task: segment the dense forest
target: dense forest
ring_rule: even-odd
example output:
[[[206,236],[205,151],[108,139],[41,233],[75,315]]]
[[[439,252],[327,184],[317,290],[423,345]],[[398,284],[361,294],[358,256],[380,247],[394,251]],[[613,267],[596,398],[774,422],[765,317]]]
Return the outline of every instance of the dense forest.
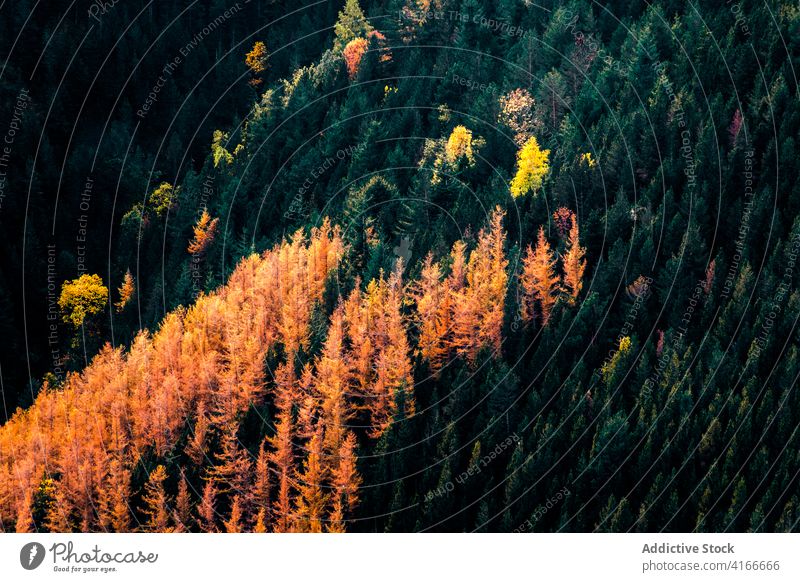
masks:
[[[800,200],[797,161],[800,7],[782,0],[714,2],[639,1],[420,0],[76,2],[56,8],[24,0],[0,5],[1,96],[0,197],[0,531],[513,532],[797,531],[800,526],[799,280]]]

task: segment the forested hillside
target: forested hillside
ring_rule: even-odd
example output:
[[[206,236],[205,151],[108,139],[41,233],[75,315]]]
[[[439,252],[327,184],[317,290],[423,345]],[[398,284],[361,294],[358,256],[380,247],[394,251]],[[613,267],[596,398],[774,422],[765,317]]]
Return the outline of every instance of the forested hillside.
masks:
[[[798,352],[800,203],[795,141],[800,129],[796,62],[800,62],[800,8],[788,2],[530,2],[526,0],[371,0],[214,2],[92,3],[47,12],[26,1],[0,7],[3,100],[7,149],[0,153],[0,331],[0,379],[5,408],[0,427],[0,528],[5,531],[482,531],[792,531],[800,527]]]

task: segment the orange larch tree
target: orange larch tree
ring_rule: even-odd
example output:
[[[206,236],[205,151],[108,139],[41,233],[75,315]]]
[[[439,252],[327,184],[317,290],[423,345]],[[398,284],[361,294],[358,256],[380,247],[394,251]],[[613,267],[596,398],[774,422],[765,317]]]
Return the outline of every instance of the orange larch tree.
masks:
[[[16,414],[0,428],[0,519],[2,529],[45,527],[53,531],[112,529],[120,531],[130,529],[133,515],[128,506],[134,496],[130,475],[138,464],[155,456],[157,464],[183,455],[176,448],[188,432],[190,441],[184,450],[189,459],[210,476],[195,507],[187,495],[182,497],[180,480],[174,512],[161,510],[164,498],[158,490],[160,471],[154,471],[143,510],[150,512],[147,527],[163,530],[180,523],[185,528],[187,511],[195,512],[199,528],[214,532],[221,523],[215,516],[216,497],[226,509],[233,500],[228,488],[240,489],[241,526],[249,527],[255,519],[254,487],[247,452],[235,442],[236,430],[250,405],[260,403],[265,396],[264,362],[268,353],[283,344],[283,353],[297,352],[307,345],[312,312],[345,251],[340,232],[326,220],[307,237],[301,234],[262,253],[242,259],[224,286],[208,294],[202,293],[190,308],[170,312],[155,333],[139,332],[128,350],[104,347],[81,373],[69,373],[57,391],[44,384],[31,407]],[[293,456],[294,420],[293,369],[285,367],[291,381],[274,393],[277,415],[275,439],[270,441],[269,464],[277,474],[275,513],[276,527],[287,529],[287,517],[293,510],[291,482],[295,474]],[[52,473],[52,501],[41,524],[34,524],[30,504],[43,476]],[[290,315],[281,309],[293,297],[303,297],[302,308]],[[273,516],[262,514],[262,526]],[[209,447],[221,444],[214,455]]]
[[[164,482],[167,478],[166,468],[162,465],[158,465],[150,474],[149,479],[145,487],[145,492],[142,500],[144,504],[143,513],[148,518],[143,527],[148,531],[161,533],[170,531],[169,522],[170,512],[168,506],[169,501],[164,486]]]
[[[240,446],[237,436],[238,424],[232,422],[222,428],[220,432],[218,449],[214,456],[214,462],[208,472],[208,478],[215,482],[217,492],[226,494],[243,496],[247,494],[252,467],[248,452]]]
[[[316,363],[316,371],[313,387],[318,396],[320,411],[319,421],[324,428],[323,439],[323,448],[327,455],[339,450],[347,424],[351,416],[350,406],[347,399],[351,374],[344,347],[344,308],[341,304],[333,313],[322,353]]]
[[[271,487],[270,470],[267,447],[268,443],[266,438],[259,447],[259,453],[256,460],[252,491],[252,503],[255,510],[260,516],[263,513],[262,517],[265,525],[268,512],[270,508],[270,499]]]
[[[506,237],[502,224],[505,214],[498,206],[491,215],[489,230],[481,234],[479,246],[485,246],[488,257],[488,265],[489,275],[487,281],[481,281],[481,286],[485,285],[482,295],[481,321],[479,325],[479,338],[482,343],[490,347],[495,355],[499,357],[502,340],[502,326],[508,282],[508,275],[507,271],[508,263],[504,248]]]
[[[478,353],[483,347],[490,347],[498,356],[501,343],[502,322],[507,284],[507,262],[504,252],[505,234],[502,225],[503,213],[498,206],[492,214],[488,228],[480,231],[476,248],[470,254],[465,273],[466,285],[462,289],[453,291],[454,298],[453,305],[454,310],[453,323],[454,328],[453,341],[456,352],[474,364],[477,359]]]
[[[352,369],[357,390],[370,417],[370,435],[376,437],[383,433],[395,415],[397,391],[403,391],[406,404],[405,414],[413,414],[414,409],[412,368],[409,354],[410,350],[401,312],[403,299],[402,264],[399,260],[396,269],[387,281],[384,277],[371,281],[363,293],[356,289],[345,304],[345,310],[348,336],[351,346]]]
[[[354,433],[349,432],[337,454],[335,466],[332,471],[332,492],[333,502],[327,529],[331,532],[343,532],[346,518],[358,502],[358,491],[361,484],[361,478],[356,469],[356,438]]]
[[[197,405],[196,420],[185,450],[190,459],[197,465],[202,465],[207,455],[207,438],[210,428],[210,424],[208,415],[205,409],[205,403],[201,401]]]
[[[226,533],[240,533],[243,531],[242,527],[242,504],[240,495],[234,495],[232,499],[230,514],[229,519],[224,522]]]
[[[185,475],[185,471],[181,470],[177,494],[175,500],[175,507],[173,513],[173,520],[176,531],[189,531],[192,522],[191,509],[192,505],[188,482]]]
[[[438,264],[433,262],[433,256],[430,252],[424,260],[419,280],[412,286],[410,294],[416,305],[416,322],[419,332],[417,343],[417,351],[421,357],[427,360],[431,369],[435,372],[443,367],[447,354],[446,337],[450,330],[444,327],[449,316],[449,309],[444,304],[447,295],[446,289],[442,283],[442,271]]]
[[[100,526],[105,529],[110,529],[116,532],[126,532],[130,530],[131,520],[129,501],[131,494],[130,484],[131,474],[120,459],[114,457],[109,464],[104,483],[101,487],[98,505],[99,521]]]
[[[384,287],[385,291],[382,316],[385,322],[382,327],[385,333],[376,362],[376,377],[370,406],[371,416],[372,436],[378,436],[386,430],[396,415],[410,416],[414,414],[415,406],[413,391],[413,371],[409,355],[410,349],[401,311],[403,302],[402,261],[398,260],[395,270]],[[401,392],[405,410],[397,410],[398,396]]]
[[[290,528],[292,511],[291,488],[294,471],[293,430],[293,419],[292,410],[295,398],[294,394],[295,386],[294,373],[292,367],[288,364],[282,364],[275,372],[275,405],[277,409],[277,415],[274,434],[268,439],[273,450],[268,457],[270,463],[275,467],[278,477],[278,492],[274,510],[275,518],[275,532],[288,532]]]
[[[328,501],[328,495],[325,491],[324,482],[327,476],[328,469],[324,461],[324,456],[321,430],[312,436],[308,444],[308,454],[303,464],[303,471],[296,476],[298,492],[294,517],[294,527],[296,531],[318,533],[322,531],[326,505]]]
[[[570,303],[574,303],[578,296],[583,286],[583,275],[586,267],[585,254],[585,249],[580,245],[579,232],[577,221],[573,221],[569,234],[567,249],[562,259],[563,273],[564,271],[563,281],[565,290],[568,294]]]
[[[202,531],[209,533],[217,531],[216,520],[216,501],[217,495],[214,480],[207,480],[204,487],[201,500],[197,507],[198,523]]]
[[[361,61],[368,48],[368,41],[363,38],[356,38],[348,42],[343,51],[343,55],[348,73],[349,78],[352,80],[356,79]]]
[[[130,271],[128,269],[125,274],[121,285],[118,290],[119,300],[114,304],[117,312],[121,312],[131,300],[135,292],[135,283]]]
[[[553,307],[557,300],[557,291],[560,287],[560,283],[555,271],[556,258],[549,243],[545,238],[543,226],[539,228],[535,250],[529,246],[523,260],[523,269],[520,277],[520,281],[523,291],[522,318],[527,321],[531,320],[534,315],[534,302],[538,302],[540,309],[542,324],[547,325]]]

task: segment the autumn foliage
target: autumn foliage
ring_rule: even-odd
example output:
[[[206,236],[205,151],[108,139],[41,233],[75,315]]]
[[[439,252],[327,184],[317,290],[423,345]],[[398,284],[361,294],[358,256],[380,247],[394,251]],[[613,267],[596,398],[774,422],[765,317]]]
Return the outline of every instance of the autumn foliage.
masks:
[[[511,195],[516,198],[524,195],[529,192],[535,193],[541,188],[544,178],[549,171],[549,158],[550,150],[540,148],[536,137],[530,137],[518,152],[517,157],[517,168],[516,173],[510,184]]]
[[[453,167],[461,158],[465,158],[469,163],[474,163],[474,155],[472,147],[472,132],[462,125],[459,125],[454,128],[445,145],[445,151],[447,162]]]
[[[188,247],[188,252],[193,255],[199,255],[204,253],[215,238],[219,220],[218,218],[211,218],[207,211],[203,210],[202,214],[193,228],[194,236]]]
[[[524,320],[532,320],[537,312],[544,326],[548,324],[552,309],[556,302],[560,282],[556,272],[556,257],[549,243],[545,237],[544,228],[540,226],[535,247],[529,245],[523,259],[523,270],[519,280],[524,294],[521,314]]]
[[[132,275],[128,269],[123,277],[123,281],[118,290],[119,300],[114,304],[117,312],[121,312],[128,304],[132,298],[135,292],[135,283]]]
[[[569,233],[567,248],[562,261],[564,290],[568,295],[570,303],[577,298],[583,287],[583,276],[586,264],[585,257],[585,249],[580,245],[579,232],[577,221],[573,220]]]
[[[535,246],[528,246],[522,260],[523,266],[519,279],[521,292],[520,315],[524,321],[531,321],[537,316],[545,327],[549,322],[553,309],[560,297],[564,297],[569,304],[574,304],[583,287],[583,277],[586,266],[585,249],[580,245],[578,224],[573,213],[564,207],[555,212],[553,217],[560,232],[569,225],[568,233],[564,251],[560,258],[560,273],[557,267],[559,262],[556,253],[547,239],[543,227],[539,228]]]
[[[201,499],[196,501],[195,518],[199,528],[208,531],[226,527],[250,528],[265,505],[263,480],[256,504],[250,454],[238,441],[237,429],[246,408],[263,401],[268,391],[277,389],[265,376],[265,355],[280,344],[296,350],[306,341],[312,309],[322,296],[326,280],[338,264],[344,249],[339,232],[326,222],[306,239],[301,232],[262,255],[244,258],[223,288],[199,298],[193,306],[170,313],[155,333],[140,332],[127,351],[105,347],[81,374],[71,374],[58,391],[45,384],[30,409],[18,411],[0,431],[0,520],[5,528],[67,531],[124,530],[131,528],[165,531],[186,523],[186,493],[182,499],[181,518],[176,520],[176,501],[163,488],[180,475],[166,463],[152,464],[153,459],[176,458],[186,446],[186,465],[206,482]],[[44,480],[53,480],[46,514],[37,524],[31,519],[32,495]],[[139,500],[131,476],[140,466],[151,467]],[[220,443],[212,456],[209,442]],[[232,508],[241,515],[231,521]],[[271,513],[265,517],[276,528]],[[184,446],[184,434],[193,435]]]
[[[99,313],[106,305],[108,298],[108,290],[99,275],[93,274],[84,274],[71,281],[64,282],[58,301],[64,321],[70,323],[77,328],[83,324],[86,318]]]
[[[363,38],[356,38],[348,42],[343,51],[343,55],[350,80],[356,79],[358,72],[360,63],[368,47],[368,41]]]
[[[535,102],[528,90],[520,88],[517,88],[502,96],[499,101],[500,109],[498,120],[513,132],[513,138],[517,146],[522,146],[531,137],[534,126],[534,112]]]
[[[553,212],[552,218],[555,226],[560,238],[565,238],[570,231],[575,221],[575,214],[569,209],[562,206]]]
[[[357,279],[352,290],[334,299],[329,313],[320,310],[330,280],[348,251],[339,230],[326,221],[307,236],[301,229],[268,251],[242,259],[224,286],[167,315],[156,332],[139,332],[128,349],[105,346],[83,372],[70,374],[58,390],[45,383],[31,408],[16,413],[0,431],[0,526],[19,531],[264,531],[343,532],[360,498],[359,441],[381,438],[395,421],[415,415],[413,355],[417,354],[436,375],[454,359],[475,367],[482,353],[494,358],[500,354],[509,275],[503,212],[498,206],[473,240],[456,240],[448,257],[438,261],[428,254],[415,281],[403,281],[403,262],[365,284]],[[541,228],[535,249],[528,249],[520,278],[528,304],[536,303],[545,324],[560,287],[554,255]],[[579,292],[585,262],[573,222],[564,262],[564,284],[572,297]],[[253,408],[270,417],[263,434],[248,446],[242,439],[244,419]],[[200,248],[202,236],[212,237],[214,223],[206,214],[194,236]],[[325,329],[321,345],[311,341],[315,320]]]
[[[505,234],[502,225],[504,212],[497,208],[491,216],[488,228],[480,231],[476,247],[467,257],[466,244],[458,240],[451,249],[449,275],[443,277],[444,267],[434,263],[432,256],[426,258],[420,279],[413,287],[411,294],[417,306],[417,323],[419,330],[418,352],[428,361],[432,370],[438,371],[452,355],[462,356],[474,365],[481,350],[488,347],[496,356],[500,353],[502,324],[508,277],[506,270],[508,263],[504,253]]]
[[[261,41],[257,41],[246,55],[245,59],[245,63],[249,70],[252,76],[249,82],[251,86],[256,87],[262,83],[261,75],[266,71],[268,58],[268,52],[265,43]]]

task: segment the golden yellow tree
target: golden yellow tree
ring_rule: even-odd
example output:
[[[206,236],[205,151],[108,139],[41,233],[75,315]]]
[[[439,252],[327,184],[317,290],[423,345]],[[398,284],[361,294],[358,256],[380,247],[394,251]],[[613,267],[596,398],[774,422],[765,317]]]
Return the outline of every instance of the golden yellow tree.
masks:
[[[79,278],[63,283],[58,303],[62,311],[64,321],[70,323],[77,328],[81,326],[87,317],[97,314],[104,308],[108,299],[108,288],[104,285],[101,276],[94,274],[83,274]]]
[[[452,131],[445,145],[445,153],[447,161],[451,166],[455,166],[458,161],[463,158],[470,164],[474,163],[473,140],[473,132],[462,125],[458,125]]]
[[[517,157],[517,168],[516,173],[510,184],[511,194],[516,198],[524,195],[529,192],[536,193],[541,187],[544,178],[549,171],[549,158],[550,150],[541,149],[535,137],[531,136],[518,152]]]
[[[261,75],[267,69],[268,53],[265,43],[261,41],[257,41],[246,55],[245,59],[245,63],[251,73],[252,77],[248,83],[255,88],[263,82]]]
[[[215,169],[223,161],[228,165],[232,164],[234,160],[233,156],[226,147],[229,140],[228,134],[219,130],[215,130],[213,133],[211,149]]]

